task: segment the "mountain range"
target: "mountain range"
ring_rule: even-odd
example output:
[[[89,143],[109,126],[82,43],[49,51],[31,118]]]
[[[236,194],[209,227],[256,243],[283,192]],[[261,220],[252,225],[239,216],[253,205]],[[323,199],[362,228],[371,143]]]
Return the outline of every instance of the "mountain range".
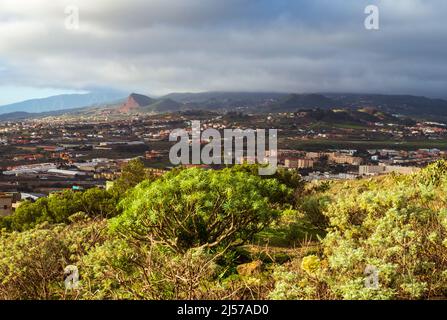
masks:
[[[133,93],[124,98],[125,94],[121,92],[108,92],[102,91],[85,94],[60,95],[42,99],[35,99],[0,107],[0,119],[23,118],[41,113],[70,113],[72,108],[78,112],[87,106],[90,111],[95,108],[107,108],[117,113],[157,113],[193,110],[222,111],[222,112],[237,111],[255,113],[260,112],[264,113],[289,112],[305,109],[321,109],[325,110],[341,108],[346,109],[372,108],[392,114],[430,119],[447,119],[447,100],[433,99],[421,96],[401,95],[323,93],[313,94],[301,94],[254,92],[214,92],[192,93],[173,93],[157,98],[137,93]]]
[[[173,93],[157,99],[134,94],[130,95],[126,103],[121,107],[121,111],[126,110],[126,105],[134,103],[134,97],[138,96],[141,103],[132,111],[141,112],[170,112],[190,110],[229,111],[244,111],[252,113],[260,112],[265,113],[290,112],[305,109],[321,109],[325,110],[341,108],[354,110],[362,108],[370,108],[397,115],[436,119],[447,119],[447,100],[433,99],[419,96],[401,95],[357,94],[301,94],[267,93],[227,92],[206,92],[204,93]]]
[[[6,105],[0,106],[0,114],[19,112],[38,113],[85,107],[98,106],[124,100],[125,94],[119,91],[105,90],[99,90],[83,94],[64,94],[38,99],[33,99]]]

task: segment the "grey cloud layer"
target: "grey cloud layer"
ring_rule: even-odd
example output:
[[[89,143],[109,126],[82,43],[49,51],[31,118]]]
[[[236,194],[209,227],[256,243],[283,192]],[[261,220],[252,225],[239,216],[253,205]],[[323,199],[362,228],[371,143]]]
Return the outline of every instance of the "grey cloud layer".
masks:
[[[89,1],[85,0],[58,1],[46,0],[1,0],[0,7],[0,70],[4,76],[0,77],[0,83],[8,84],[73,88],[108,87],[152,93],[163,93],[171,91],[231,90],[304,91],[348,91],[414,93],[445,97],[446,80],[447,30],[444,16],[447,12],[447,3],[442,0],[385,0],[381,1],[343,0],[279,0],[275,1],[255,0],[181,0],[130,0],[126,1],[110,0]],[[363,27],[363,9],[370,3],[377,4],[381,10],[381,30],[376,32],[366,31]],[[80,8],[81,28],[78,32],[64,29],[64,6],[74,4]]]

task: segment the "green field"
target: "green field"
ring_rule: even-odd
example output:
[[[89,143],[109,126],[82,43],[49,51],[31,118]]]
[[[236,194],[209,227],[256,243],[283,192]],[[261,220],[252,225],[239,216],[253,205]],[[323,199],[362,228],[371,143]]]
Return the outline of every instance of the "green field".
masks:
[[[379,140],[322,140],[303,140],[297,141],[280,139],[279,144],[279,148],[314,150],[337,149],[344,149],[351,148],[355,149],[362,148],[366,149],[387,148],[403,150],[411,150],[427,148],[447,149],[447,140],[429,140],[407,141]]]

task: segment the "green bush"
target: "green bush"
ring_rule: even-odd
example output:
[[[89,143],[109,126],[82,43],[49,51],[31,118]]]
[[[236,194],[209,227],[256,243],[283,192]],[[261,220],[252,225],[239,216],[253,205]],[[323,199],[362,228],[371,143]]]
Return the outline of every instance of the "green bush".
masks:
[[[128,191],[117,209],[115,196],[103,190],[95,189],[77,193],[68,191],[34,202],[24,202],[12,216],[0,219],[0,243],[0,299],[264,299],[268,297],[274,299],[427,299],[447,297],[447,164],[439,162],[413,175],[395,175],[347,182],[334,182],[324,188],[304,191],[297,202],[284,202],[294,191],[274,178],[260,177],[240,168],[230,168],[219,171],[192,169],[176,171],[155,180],[146,180]],[[71,264],[78,266],[82,283],[79,289],[67,292],[64,287],[64,267]],[[261,262],[262,268],[251,274],[242,274],[240,263]],[[107,220],[122,210],[122,214]],[[377,284],[374,276],[377,271]]]
[[[76,291],[73,296],[67,296],[64,284],[64,268],[69,265],[80,265],[80,259],[96,246],[105,240],[105,224],[103,220],[94,222],[87,220],[69,226],[57,225],[51,226],[47,223],[40,225],[33,229],[21,232],[0,233],[0,299],[63,299],[69,297],[76,297]]]
[[[184,253],[190,248],[202,246],[209,248],[223,247],[240,245],[268,225],[278,216],[280,204],[271,199],[277,199],[290,192],[286,186],[279,184],[275,179],[262,179],[258,176],[243,172],[235,172],[229,169],[218,171],[194,169],[187,169],[175,175],[167,175],[163,178],[153,182],[147,181],[140,184],[122,201],[121,205],[124,210],[122,215],[112,220],[111,225],[113,230],[126,236],[130,235],[139,240],[158,241],[178,252]]]
[[[69,217],[79,212],[84,212],[87,216],[92,217],[105,218],[117,215],[117,199],[110,193],[103,189],[94,188],[81,192],[76,192],[68,190],[50,195],[49,197],[41,198],[34,202],[26,201],[19,206],[13,214],[3,221],[3,227],[9,230],[21,231],[28,230],[41,223],[46,222],[55,224],[60,223],[70,223]]]
[[[319,195],[311,195],[302,197],[299,203],[298,208],[303,214],[306,220],[313,226],[322,230],[326,229],[328,226],[328,219],[324,212],[328,203],[331,201],[328,197]]]
[[[291,281],[286,269],[283,277],[278,280],[273,295],[278,296],[281,288],[288,287],[295,293],[294,298],[315,298],[315,283],[323,284],[327,295],[345,299],[421,299],[445,297],[447,293],[447,220],[447,176],[444,163],[437,163],[423,170],[419,173],[407,176],[393,175],[382,178],[346,183],[333,195],[333,199],[324,212],[329,220],[329,232],[322,242],[323,248],[320,266],[313,274],[301,271],[294,273],[295,280]],[[376,270],[377,274],[378,286],[366,285],[372,275],[367,272],[368,268]],[[302,284],[308,282],[308,288]]]

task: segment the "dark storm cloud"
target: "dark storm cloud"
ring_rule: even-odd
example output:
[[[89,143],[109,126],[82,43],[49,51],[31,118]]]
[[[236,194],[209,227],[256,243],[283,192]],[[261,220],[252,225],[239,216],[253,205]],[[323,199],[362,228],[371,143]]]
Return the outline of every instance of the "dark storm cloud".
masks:
[[[0,72],[9,74],[7,78],[1,77],[0,83],[31,86],[72,88],[109,87],[156,94],[172,91],[237,90],[293,91],[298,92],[321,91],[390,92],[447,96],[446,62],[447,46],[445,42],[447,31],[444,17],[447,12],[447,3],[442,0],[385,0],[381,1],[343,0],[279,0],[275,1],[255,0],[234,0],[218,1],[210,0],[98,1],[76,0],[67,1],[35,0],[3,0],[0,4]],[[366,16],[363,11],[368,4],[379,5],[381,21],[379,31],[367,31],[362,24]],[[80,29],[76,31],[64,29],[64,7],[69,4],[78,5],[80,12]]]

